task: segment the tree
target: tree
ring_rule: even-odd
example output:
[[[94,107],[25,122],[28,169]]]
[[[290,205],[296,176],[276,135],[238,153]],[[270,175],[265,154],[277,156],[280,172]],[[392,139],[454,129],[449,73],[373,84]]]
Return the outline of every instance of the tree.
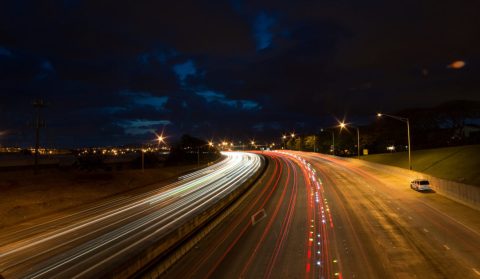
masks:
[[[77,162],[79,169],[89,171],[96,171],[100,169],[106,169],[105,162],[104,164],[105,156],[100,153],[91,150],[86,153],[80,154],[79,154],[77,158]]]
[[[193,137],[189,135],[183,135],[180,140],[175,146],[171,148],[169,155],[166,161],[167,166],[168,165],[189,164],[193,164],[199,161],[211,161],[215,160],[220,157],[220,153],[215,147],[210,147],[206,141]]]
[[[304,149],[307,151],[315,151],[316,148],[318,151],[318,136],[314,135],[304,136]]]

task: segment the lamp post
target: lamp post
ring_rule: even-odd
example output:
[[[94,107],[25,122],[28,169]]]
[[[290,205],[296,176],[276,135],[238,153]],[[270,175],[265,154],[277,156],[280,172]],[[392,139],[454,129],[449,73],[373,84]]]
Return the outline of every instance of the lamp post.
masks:
[[[332,150],[331,148],[332,155],[335,155],[334,151],[335,149],[335,141],[334,132],[332,129],[331,133],[332,131]],[[324,130],[323,127],[320,131],[323,132],[327,130]]]
[[[359,159],[360,153],[360,143],[359,128],[355,126],[349,125],[350,126],[356,129],[357,133],[357,159]],[[340,129],[346,128],[347,124],[343,122],[341,122],[339,126],[340,126]]]
[[[286,145],[285,141],[287,137],[286,135],[282,135],[282,139],[283,149],[286,149]]]
[[[408,159],[409,169],[412,170],[411,155],[411,143],[410,130],[409,119],[407,118],[391,115],[381,113],[377,113],[377,117],[387,116],[388,117],[404,122],[407,124],[407,128],[408,146]]]
[[[142,172],[144,172],[144,155],[145,151],[142,145],[141,153],[142,165],[141,163],[142,167]]]
[[[142,173],[143,171],[144,173],[145,165],[144,159],[145,157],[145,153],[146,151],[142,143],[141,156]],[[158,146],[160,147],[161,143],[163,143],[165,142],[165,138],[162,133],[161,135],[157,135]]]
[[[292,139],[295,139],[295,136],[296,136],[294,132],[293,132],[289,135],[293,138]],[[293,141],[294,149],[295,147],[295,140]],[[301,147],[300,145],[299,151],[301,151]],[[300,144],[301,146],[301,143]]]

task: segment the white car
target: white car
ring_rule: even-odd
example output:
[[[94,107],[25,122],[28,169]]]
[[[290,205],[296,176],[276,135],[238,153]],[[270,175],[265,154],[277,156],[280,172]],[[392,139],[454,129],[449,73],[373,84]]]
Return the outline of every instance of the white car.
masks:
[[[410,184],[411,189],[413,189],[419,191],[430,191],[433,189],[431,189],[429,181],[425,179],[414,179]]]

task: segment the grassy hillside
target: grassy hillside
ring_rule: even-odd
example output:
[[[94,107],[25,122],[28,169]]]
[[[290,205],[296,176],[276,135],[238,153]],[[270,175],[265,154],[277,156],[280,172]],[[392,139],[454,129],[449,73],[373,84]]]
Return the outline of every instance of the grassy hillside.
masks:
[[[423,172],[431,175],[437,177],[469,184],[480,185],[480,145],[471,145],[467,146],[463,146],[424,150],[412,151],[412,162],[413,170]],[[362,156],[361,159],[368,161],[400,167],[404,168],[408,168],[408,152],[399,152],[397,153],[391,153]]]

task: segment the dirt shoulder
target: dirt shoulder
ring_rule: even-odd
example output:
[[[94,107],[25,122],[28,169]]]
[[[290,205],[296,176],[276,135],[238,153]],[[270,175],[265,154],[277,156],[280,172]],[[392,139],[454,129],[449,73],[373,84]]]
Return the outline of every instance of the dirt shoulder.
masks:
[[[0,229],[7,228],[26,221],[47,215],[63,211],[121,193],[143,188],[159,187],[166,184],[180,175],[199,168],[196,164],[183,166],[163,167],[152,169],[146,169],[143,173],[141,170],[105,171],[90,172],[78,171],[43,170],[38,175],[34,175],[32,171],[16,171],[0,172]]]

